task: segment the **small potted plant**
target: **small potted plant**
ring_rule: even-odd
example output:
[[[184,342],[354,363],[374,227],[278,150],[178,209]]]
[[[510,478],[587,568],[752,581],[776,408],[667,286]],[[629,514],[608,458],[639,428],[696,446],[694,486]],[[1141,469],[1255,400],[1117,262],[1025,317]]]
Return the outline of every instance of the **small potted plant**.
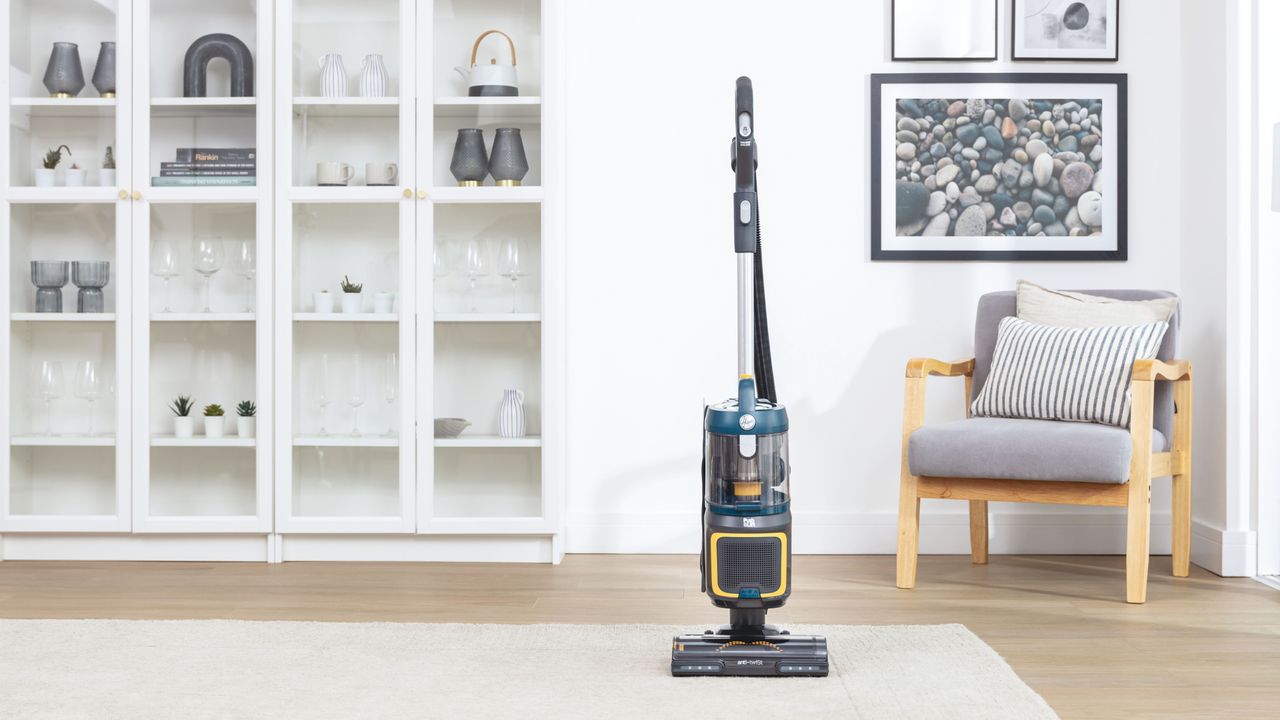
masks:
[[[190,414],[194,406],[190,395],[180,395],[171,403],[170,408],[174,415],[174,435],[178,438],[190,438],[193,434],[193,419]]]
[[[62,158],[64,149],[67,156],[72,155],[68,145],[63,144],[46,152],[42,162],[42,166],[34,171],[35,187],[51,187],[56,185],[56,168]]]
[[[109,187],[116,185],[116,168],[112,146],[107,146],[101,168],[99,172],[99,186]]]
[[[394,307],[394,294],[389,292],[376,292],[374,296],[374,312],[378,314],[392,314]]]
[[[351,282],[345,274],[341,286],[343,292],[342,303],[342,312],[345,314],[359,314],[362,310],[362,293],[363,285]]]
[[[256,428],[256,404],[248,399],[237,404],[237,432],[240,437],[245,438],[251,438],[255,436]]]
[[[65,186],[70,187],[83,187],[86,181],[87,171],[79,166],[77,163],[73,163],[71,167],[65,171]]]
[[[222,407],[218,404],[210,404],[205,406],[203,413],[205,426],[205,436],[209,438],[221,438],[224,434],[224,417],[225,413]]]
[[[326,289],[314,293],[314,311],[318,314],[331,314],[334,309],[334,296]]]

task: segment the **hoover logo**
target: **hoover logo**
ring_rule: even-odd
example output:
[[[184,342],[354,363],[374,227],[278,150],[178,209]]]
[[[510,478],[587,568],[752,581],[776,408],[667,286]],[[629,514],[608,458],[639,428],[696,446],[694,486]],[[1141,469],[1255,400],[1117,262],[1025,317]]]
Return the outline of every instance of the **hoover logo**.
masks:
[[[756,519],[751,517],[744,517],[743,522],[744,527],[756,527]]]
[[[740,666],[761,666],[764,664],[764,660],[755,659],[750,660],[739,660],[735,663]]]

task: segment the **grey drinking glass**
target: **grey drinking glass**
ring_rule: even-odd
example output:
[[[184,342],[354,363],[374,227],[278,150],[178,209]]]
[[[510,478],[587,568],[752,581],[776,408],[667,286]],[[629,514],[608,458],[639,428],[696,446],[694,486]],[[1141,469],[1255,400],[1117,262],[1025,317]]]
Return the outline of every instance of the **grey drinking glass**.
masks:
[[[68,283],[69,269],[69,263],[65,261],[31,261],[31,277],[33,284],[37,287],[36,298],[36,313],[57,313],[62,312],[62,288]]]
[[[489,171],[498,186],[510,187],[519,186],[529,170],[529,166],[519,128],[497,128],[489,161]]]
[[[109,261],[74,261],[72,265],[72,276],[74,284],[80,288],[77,297],[77,311],[81,313],[104,313],[105,306],[104,295],[102,289],[109,283],[110,265]]]
[[[485,148],[482,131],[477,128],[462,128],[458,131],[450,166],[450,170],[459,186],[475,187],[481,184],[487,172],[489,163]]]

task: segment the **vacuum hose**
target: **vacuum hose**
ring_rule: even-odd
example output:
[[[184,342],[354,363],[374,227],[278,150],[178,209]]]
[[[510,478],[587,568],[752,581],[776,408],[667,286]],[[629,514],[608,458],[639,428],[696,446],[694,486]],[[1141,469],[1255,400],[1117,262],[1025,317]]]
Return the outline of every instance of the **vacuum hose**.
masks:
[[[765,287],[762,258],[762,244],[757,203],[756,220],[756,240],[754,254],[754,362],[758,397],[774,402],[779,402],[775,387],[771,356],[765,294]]]

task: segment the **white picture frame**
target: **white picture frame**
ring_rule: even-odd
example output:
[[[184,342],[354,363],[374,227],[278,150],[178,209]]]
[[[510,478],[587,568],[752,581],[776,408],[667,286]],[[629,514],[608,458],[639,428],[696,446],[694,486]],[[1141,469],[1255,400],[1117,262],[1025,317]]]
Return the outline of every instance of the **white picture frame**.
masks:
[[[1053,60],[1113,62],[1118,60],[1119,0],[1013,0],[1010,21],[1012,37],[1012,60]]]
[[[998,0],[948,0],[940,3],[936,0],[893,0],[891,16],[891,59],[895,61],[996,61],[998,49]]]

